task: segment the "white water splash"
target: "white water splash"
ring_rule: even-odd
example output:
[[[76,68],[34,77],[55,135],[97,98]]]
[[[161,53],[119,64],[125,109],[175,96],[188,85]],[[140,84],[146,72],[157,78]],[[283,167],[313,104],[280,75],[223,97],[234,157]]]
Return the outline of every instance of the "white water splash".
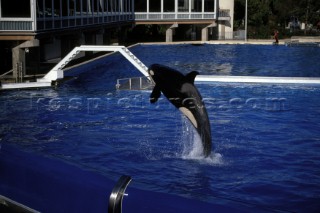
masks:
[[[209,157],[205,157],[203,153],[203,147],[200,136],[199,135],[196,130],[192,125],[190,121],[184,116],[182,116],[182,138],[181,138],[183,146],[182,159],[191,160],[196,160],[201,162],[202,163],[210,164],[215,165],[220,165],[224,164],[222,155],[219,153],[212,152]]]

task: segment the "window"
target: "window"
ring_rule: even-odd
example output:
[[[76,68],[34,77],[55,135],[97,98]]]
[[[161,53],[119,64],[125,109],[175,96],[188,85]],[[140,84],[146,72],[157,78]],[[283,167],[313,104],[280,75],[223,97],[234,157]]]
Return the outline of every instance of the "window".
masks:
[[[152,12],[161,12],[161,0],[151,0],[153,1],[149,1],[149,11]]]
[[[30,0],[2,0],[1,3],[1,9],[2,17],[12,17],[25,18],[29,18],[31,17],[31,13]]]
[[[189,0],[178,0],[178,11],[181,12],[188,12],[189,10]]]
[[[53,0],[53,16],[55,17],[59,17],[61,16],[61,12],[60,8],[61,9],[60,5],[60,1],[58,0]],[[50,1],[48,0],[47,1],[49,2],[49,6],[50,5]]]
[[[62,12],[62,16],[68,16],[68,10],[69,4],[69,0],[65,0],[60,3],[62,3],[61,8]]]
[[[215,0],[204,0],[204,11],[207,12],[215,12]]]
[[[175,2],[172,0],[163,0],[164,8],[164,12],[172,12],[176,11],[174,9],[175,4],[174,6]]]
[[[38,0],[37,3],[37,17],[42,18],[44,16],[45,12],[44,8],[44,4],[43,0]]]
[[[134,4],[135,8],[135,12],[147,12],[147,0],[135,0]]]
[[[82,7],[83,13],[84,14],[88,15],[92,13],[92,4],[91,0],[88,0],[84,1],[82,6],[83,8]]]
[[[202,0],[192,0],[192,12],[202,12]]]

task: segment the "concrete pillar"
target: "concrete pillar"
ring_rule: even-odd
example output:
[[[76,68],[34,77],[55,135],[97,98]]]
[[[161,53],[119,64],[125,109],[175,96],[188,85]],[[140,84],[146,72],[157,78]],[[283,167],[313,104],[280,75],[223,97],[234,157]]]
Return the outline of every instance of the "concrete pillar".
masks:
[[[204,27],[203,29],[202,27],[201,34],[201,40],[204,41],[208,41],[208,29],[214,27],[218,26],[217,25],[214,21],[213,23],[209,25]]]
[[[21,82],[21,78],[23,77],[25,70],[25,50],[20,48],[18,46],[12,49],[12,60],[13,74],[13,78],[16,79],[16,82]]]
[[[169,28],[166,30],[166,42],[172,42],[173,40],[173,29]]]
[[[111,44],[111,34],[110,30],[105,30],[104,33],[104,38],[105,44]]]
[[[96,45],[103,45],[103,33],[97,33],[96,36],[96,40],[95,38],[96,42]]]
[[[226,25],[225,24],[223,20],[222,23],[220,21],[219,26],[219,31],[218,29],[219,33],[219,40],[225,40]]]
[[[39,40],[35,39],[29,41],[27,41],[17,46],[12,49],[12,58],[13,76],[17,82],[21,82],[25,74],[26,70],[26,61],[25,56],[26,52],[29,52],[29,48],[36,47],[40,46],[39,45]]]
[[[84,33],[81,33],[79,37],[79,41],[80,45],[84,45],[85,43],[85,37]]]
[[[228,20],[227,20],[222,21],[221,25],[224,25],[223,29],[221,26],[221,30],[223,30],[223,32],[219,30],[220,34],[222,34],[224,39],[226,38],[226,34],[230,39],[232,37],[233,33],[234,9],[234,0],[222,0],[224,1],[219,1],[219,9],[224,10],[229,10],[230,12],[230,16]]]
[[[203,29],[202,27],[201,34],[201,41],[208,41],[208,27],[204,27]]]
[[[173,32],[174,28],[176,28],[179,26],[177,25],[179,24],[175,23],[169,27],[166,31],[166,42],[172,42],[173,40]]]

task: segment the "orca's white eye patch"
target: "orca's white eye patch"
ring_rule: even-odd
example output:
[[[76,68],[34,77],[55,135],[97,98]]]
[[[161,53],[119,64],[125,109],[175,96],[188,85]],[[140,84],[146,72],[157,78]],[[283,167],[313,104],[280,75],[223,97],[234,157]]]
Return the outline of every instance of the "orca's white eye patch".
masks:
[[[154,71],[152,70],[149,71],[150,75],[154,76],[152,75],[154,75]]]

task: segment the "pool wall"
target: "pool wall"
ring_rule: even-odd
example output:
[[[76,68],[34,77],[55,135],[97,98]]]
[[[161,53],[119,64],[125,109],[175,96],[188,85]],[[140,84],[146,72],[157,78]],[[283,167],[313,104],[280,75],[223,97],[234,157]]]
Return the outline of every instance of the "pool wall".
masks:
[[[40,156],[34,153],[22,151],[13,146],[6,144],[2,144],[0,150],[0,194],[26,206],[41,212],[107,212],[109,196],[117,180],[111,180],[93,171],[83,170],[76,166],[64,162],[60,160]],[[222,204],[212,204],[180,197],[163,193],[158,193],[147,191],[137,189],[129,185],[126,192],[130,195],[124,198],[123,207],[123,212],[228,212],[232,211],[240,212],[246,211],[243,205],[240,210],[235,206],[225,206]]]
[[[0,171],[1,175],[0,180],[0,194],[41,212],[104,212],[100,210],[107,209],[108,194],[114,182],[106,180],[105,178],[89,171],[84,171],[74,166],[60,162],[61,161],[42,157],[32,153],[20,151],[14,147],[7,145],[2,145],[0,153]]]

